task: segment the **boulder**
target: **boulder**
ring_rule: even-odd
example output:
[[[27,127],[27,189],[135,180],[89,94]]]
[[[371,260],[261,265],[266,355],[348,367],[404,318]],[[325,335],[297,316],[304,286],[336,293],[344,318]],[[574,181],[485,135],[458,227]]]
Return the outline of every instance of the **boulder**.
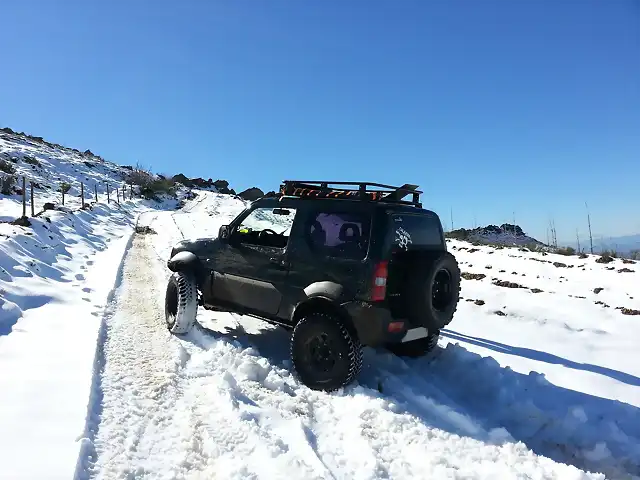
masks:
[[[217,189],[219,190],[224,189],[228,189],[229,185],[229,182],[225,180],[221,180],[219,179],[214,182],[213,181],[213,186]]]
[[[43,210],[45,211],[50,210],[54,210],[55,208],[55,204],[51,202],[46,202],[43,206]]]
[[[260,189],[256,187],[252,187],[243,191],[238,194],[242,199],[250,201],[254,201],[264,196],[264,192]]]

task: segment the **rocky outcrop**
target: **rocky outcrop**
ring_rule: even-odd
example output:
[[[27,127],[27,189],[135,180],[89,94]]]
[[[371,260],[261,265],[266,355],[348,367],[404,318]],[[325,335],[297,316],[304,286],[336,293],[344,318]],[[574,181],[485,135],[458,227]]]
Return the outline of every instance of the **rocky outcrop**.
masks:
[[[238,196],[245,200],[252,201],[254,201],[264,196],[264,192],[260,189],[256,187],[252,187],[250,188],[245,190],[239,193]]]

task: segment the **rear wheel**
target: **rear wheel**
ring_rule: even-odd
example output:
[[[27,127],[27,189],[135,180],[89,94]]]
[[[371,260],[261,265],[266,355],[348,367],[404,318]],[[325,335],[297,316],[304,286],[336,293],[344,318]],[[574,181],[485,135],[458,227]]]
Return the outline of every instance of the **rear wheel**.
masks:
[[[180,334],[189,332],[193,327],[196,321],[197,307],[197,288],[195,277],[189,273],[181,272],[175,272],[170,276],[167,286],[165,298],[165,319],[167,327],[171,333]]]
[[[434,333],[430,333],[425,337],[407,342],[390,344],[387,346],[388,350],[398,356],[409,357],[420,357],[426,355],[431,352],[436,348],[440,333],[438,330]]]
[[[460,270],[456,259],[451,253],[446,252],[433,256],[427,256],[414,263],[406,288],[408,317],[412,324],[425,326],[429,331],[437,331],[446,326],[452,319],[458,305],[460,290]]]
[[[291,339],[291,356],[294,367],[301,381],[310,388],[316,390],[332,391],[351,383],[358,375],[362,366],[362,347],[356,335],[348,329],[341,319],[327,314],[318,313],[305,316],[299,321],[294,329]]]

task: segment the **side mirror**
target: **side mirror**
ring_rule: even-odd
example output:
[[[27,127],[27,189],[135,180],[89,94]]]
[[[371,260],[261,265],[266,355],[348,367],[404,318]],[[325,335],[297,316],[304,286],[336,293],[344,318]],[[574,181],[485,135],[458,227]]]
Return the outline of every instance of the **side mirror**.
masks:
[[[228,225],[222,225],[219,230],[218,237],[221,241],[228,241],[229,239],[230,234],[229,227]]]

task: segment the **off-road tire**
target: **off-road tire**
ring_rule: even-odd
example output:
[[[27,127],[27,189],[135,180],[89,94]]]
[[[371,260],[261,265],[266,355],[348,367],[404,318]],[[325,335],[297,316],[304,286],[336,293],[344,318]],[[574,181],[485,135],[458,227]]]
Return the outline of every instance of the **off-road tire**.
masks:
[[[436,349],[438,340],[440,335],[440,331],[435,331],[435,333],[430,333],[425,337],[407,342],[401,343],[395,343],[387,345],[387,349],[397,356],[415,358],[424,356]]]
[[[358,375],[361,369],[363,360],[362,346],[355,333],[350,330],[340,318],[329,314],[319,313],[313,313],[304,317],[296,324],[291,337],[291,358],[295,369],[301,381],[310,388],[314,390],[333,391],[350,384]],[[308,343],[319,336],[325,336],[331,341],[335,364],[330,371],[323,371],[311,362]]]
[[[191,274],[183,272],[175,272],[170,276],[167,286],[165,298],[165,319],[167,327],[172,334],[183,334],[188,332],[195,326],[198,303],[198,292],[195,277]]]
[[[457,308],[460,292],[460,270],[456,258],[448,251],[422,257],[412,265],[409,280],[405,288],[407,301],[406,305],[407,315],[411,323],[417,326],[423,326],[430,331],[440,330],[450,323]],[[443,275],[448,276],[447,287],[448,300],[441,305],[436,304],[433,297],[435,285]]]

